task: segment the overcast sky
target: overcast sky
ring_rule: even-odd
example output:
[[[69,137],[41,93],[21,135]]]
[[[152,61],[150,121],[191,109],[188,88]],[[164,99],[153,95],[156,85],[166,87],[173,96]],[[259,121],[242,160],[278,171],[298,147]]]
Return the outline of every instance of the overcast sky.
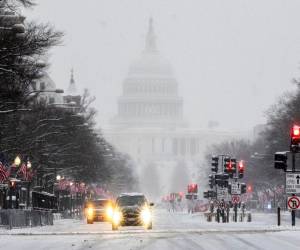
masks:
[[[250,130],[254,125],[265,122],[264,112],[283,92],[294,89],[291,79],[300,76],[299,66],[300,58],[300,0],[153,0],[36,0],[38,6],[26,13],[29,19],[53,23],[56,28],[65,32],[64,45],[51,51],[51,62],[50,75],[59,87],[67,87],[70,76],[70,69],[74,66],[76,83],[82,88],[89,88],[97,99],[94,105],[99,111],[98,117],[99,125],[103,126],[117,113],[117,98],[121,93],[122,81],[125,77],[130,63],[139,56],[144,46],[144,40],[147,29],[149,16],[153,17],[159,51],[172,63],[179,85],[180,94],[184,99],[184,114],[193,127],[206,127],[209,120],[217,120],[227,130]]]

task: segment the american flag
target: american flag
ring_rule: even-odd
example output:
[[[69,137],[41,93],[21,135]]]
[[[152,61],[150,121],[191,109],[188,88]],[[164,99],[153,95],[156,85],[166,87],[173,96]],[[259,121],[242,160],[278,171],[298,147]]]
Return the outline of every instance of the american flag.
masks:
[[[70,186],[70,182],[67,180],[63,179],[59,181],[58,185],[58,189],[61,190],[68,190]]]
[[[30,181],[32,179],[33,175],[32,171],[30,171],[27,167],[25,163],[23,163],[18,171],[18,174],[22,174],[23,179],[26,181]]]
[[[5,182],[8,178],[10,174],[10,171],[7,169],[6,168],[2,162],[0,162],[0,183],[1,183]]]

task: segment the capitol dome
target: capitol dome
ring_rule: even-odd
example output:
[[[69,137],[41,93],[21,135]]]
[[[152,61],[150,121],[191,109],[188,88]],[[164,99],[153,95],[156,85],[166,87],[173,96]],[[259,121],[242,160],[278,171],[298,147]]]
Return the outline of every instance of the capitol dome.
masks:
[[[171,66],[169,62],[158,53],[156,52],[152,52],[144,51],[139,59],[133,62],[129,69],[129,73],[128,76],[130,77],[149,76],[149,77],[153,76],[158,77],[156,76],[165,77],[173,77],[173,71]]]
[[[139,59],[138,59],[132,63],[129,69],[129,77],[135,77],[143,76],[152,77],[150,76],[156,77],[160,76],[161,77],[173,77],[173,71],[170,63],[162,56],[159,53],[156,46],[156,38],[154,32],[152,19],[150,19],[149,25],[149,29],[146,37],[145,48],[142,54]]]
[[[185,126],[183,119],[183,100],[178,94],[178,85],[176,79],[174,78],[172,68],[170,64],[165,58],[161,56],[157,49],[152,19],[150,18],[148,32],[146,36],[145,48],[138,60],[134,61],[129,68],[128,74],[123,83],[123,92],[118,101],[118,114],[113,120],[113,124],[119,126],[131,128],[136,127],[167,128],[172,128]]]

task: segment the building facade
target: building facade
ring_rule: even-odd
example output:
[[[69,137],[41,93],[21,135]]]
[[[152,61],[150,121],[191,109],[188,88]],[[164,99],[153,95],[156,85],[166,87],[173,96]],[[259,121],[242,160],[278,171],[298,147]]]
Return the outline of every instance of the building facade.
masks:
[[[123,83],[122,88],[123,90],[122,95],[118,100],[118,113],[111,121],[109,129],[104,130],[107,139],[118,149],[129,154],[137,164],[139,173],[142,179],[143,171],[148,165],[159,170],[161,192],[178,191],[169,189],[182,188],[171,183],[170,178],[175,175],[171,171],[175,171],[176,165],[180,164],[186,168],[190,181],[199,180],[199,167],[203,161],[204,152],[207,146],[212,143],[216,143],[222,140],[233,138],[235,135],[228,133],[212,130],[191,129],[184,120],[183,109],[183,101],[178,92],[178,83],[175,78],[171,65],[158,51],[156,43],[156,38],[153,26],[153,22],[150,18],[145,44],[145,48],[139,59],[131,64],[128,74]],[[168,183],[168,185],[162,185],[162,183]]]
[[[43,77],[39,78],[41,79],[36,80],[31,84],[32,90],[32,91],[36,91],[39,92],[40,90],[40,93],[38,93],[38,100],[46,103],[49,104],[63,103],[63,98],[61,94],[59,93],[55,93],[55,91],[57,88],[55,83],[46,72],[43,72]]]

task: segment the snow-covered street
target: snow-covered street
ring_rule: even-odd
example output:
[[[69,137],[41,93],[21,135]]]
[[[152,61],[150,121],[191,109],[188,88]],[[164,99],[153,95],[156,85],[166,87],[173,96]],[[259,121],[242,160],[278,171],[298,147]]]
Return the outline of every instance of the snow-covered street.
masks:
[[[0,249],[112,249],[219,249],[299,249],[300,243],[300,219],[296,222],[298,226],[291,228],[289,214],[284,214],[281,227],[276,227],[276,215],[259,213],[253,214],[253,222],[239,222],[237,223],[231,222],[227,224],[213,222],[211,223],[206,222],[203,214],[170,213],[161,209],[157,209],[155,213],[155,223],[152,231],[146,231],[140,227],[124,227],[116,232],[111,232],[111,225],[108,223],[95,223],[92,225],[87,225],[85,221],[73,220],[62,220],[56,221],[55,225],[38,228],[17,229],[9,230],[1,229],[1,244]]]

